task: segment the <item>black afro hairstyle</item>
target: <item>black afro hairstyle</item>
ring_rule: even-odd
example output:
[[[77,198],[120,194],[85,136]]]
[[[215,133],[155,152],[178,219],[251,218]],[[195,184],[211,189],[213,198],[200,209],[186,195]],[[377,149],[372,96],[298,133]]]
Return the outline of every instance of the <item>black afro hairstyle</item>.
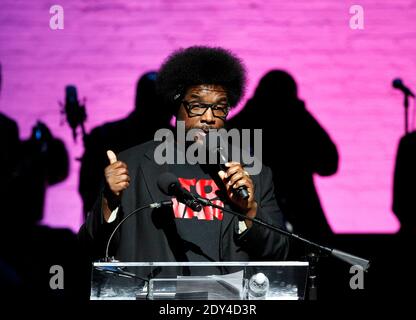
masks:
[[[244,93],[246,82],[246,74],[244,66],[241,60],[229,51],[218,47],[193,46],[185,49],[180,49],[172,53],[165,61],[162,65],[159,71],[157,81],[157,90],[164,102],[169,107],[174,108],[173,112],[176,112],[188,88],[195,85],[221,85],[227,92],[229,102],[231,107],[237,105]]]

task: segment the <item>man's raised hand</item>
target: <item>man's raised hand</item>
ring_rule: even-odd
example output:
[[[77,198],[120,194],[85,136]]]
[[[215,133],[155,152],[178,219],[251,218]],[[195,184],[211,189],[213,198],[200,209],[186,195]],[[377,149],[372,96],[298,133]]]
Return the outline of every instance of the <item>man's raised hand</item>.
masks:
[[[107,184],[109,188],[116,197],[120,197],[122,191],[128,188],[130,183],[130,177],[128,171],[127,165],[122,161],[118,161],[116,156],[114,152],[108,149],[107,154],[110,164],[105,169],[105,177]]]

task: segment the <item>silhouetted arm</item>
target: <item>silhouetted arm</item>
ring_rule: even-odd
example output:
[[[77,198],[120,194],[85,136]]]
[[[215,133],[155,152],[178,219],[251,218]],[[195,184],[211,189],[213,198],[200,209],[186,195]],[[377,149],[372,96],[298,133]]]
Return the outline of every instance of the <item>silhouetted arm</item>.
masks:
[[[305,145],[307,149],[307,153],[309,160],[310,169],[314,172],[322,176],[329,176],[335,174],[338,168],[339,157],[337,149],[334,143],[328,134],[311,114],[305,109],[304,112],[302,125],[304,129],[302,138],[305,138]]]

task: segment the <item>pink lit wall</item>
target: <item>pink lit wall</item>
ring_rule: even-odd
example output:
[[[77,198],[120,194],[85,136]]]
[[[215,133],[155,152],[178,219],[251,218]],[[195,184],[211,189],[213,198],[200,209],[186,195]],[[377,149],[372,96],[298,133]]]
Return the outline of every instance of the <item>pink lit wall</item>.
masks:
[[[82,155],[82,144],[74,144],[68,125],[62,125],[57,101],[63,100],[65,84],[76,84],[80,97],[87,97],[88,122],[87,131],[104,122],[123,117],[132,110],[135,83],[139,75],[148,70],[157,68],[165,57],[176,48],[199,44],[223,46],[236,52],[246,62],[250,81],[246,98],[250,96],[260,77],[271,68],[285,69],[297,79],[301,97],[306,101],[308,108],[327,130],[337,145],[341,156],[340,169],[337,175],[325,179],[317,177],[316,181],[327,217],[334,231],[338,233],[370,232],[392,233],[398,231],[399,223],[391,211],[391,195],[394,160],[398,140],[403,132],[401,94],[391,89],[391,80],[398,75],[409,85],[416,89],[416,2],[409,0],[380,1],[362,0],[357,3],[364,8],[364,30],[354,30],[349,27],[350,7],[356,1],[310,0],[293,1],[237,0],[218,1],[168,0],[114,1],[104,0],[86,1],[76,0],[36,1],[2,0],[0,4],[0,60],[3,66],[3,88],[0,99],[0,111],[15,119],[20,127],[21,138],[27,138],[37,118],[47,123],[56,135],[64,140],[69,150],[71,159],[71,175],[65,182],[49,189],[48,193],[44,223],[55,227],[69,227],[76,231],[81,223],[81,202],[77,193],[79,164],[75,159]],[[64,10],[64,30],[51,30],[49,26],[50,6],[60,4]]]

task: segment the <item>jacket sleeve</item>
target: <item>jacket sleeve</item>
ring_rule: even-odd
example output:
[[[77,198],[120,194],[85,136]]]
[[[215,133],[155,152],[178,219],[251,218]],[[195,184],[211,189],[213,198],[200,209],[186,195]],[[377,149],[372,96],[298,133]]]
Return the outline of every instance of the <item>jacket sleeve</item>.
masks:
[[[86,252],[91,260],[98,260],[105,257],[105,251],[108,239],[120,219],[121,212],[118,212],[117,217],[113,222],[107,223],[104,219],[102,209],[103,193],[104,187],[103,187],[92,209],[88,214],[85,223],[81,227],[78,234],[79,239],[83,245]],[[118,240],[116,235],[112,241],[112,245],[110,249],[115,247]]]
[[[241,245],[250,255],[254,260],[285,260],[288,254],[289,244],[288,237],[260,225],[253,223],[249,229],[242,233],[239,240]],[[268,223],[286,230],[284,224],[284,216],[276,201],[271,169],[265,166],[263,166],[258,185],[256,185],[256,199],[258,206],[256,217],[264,222]]]

